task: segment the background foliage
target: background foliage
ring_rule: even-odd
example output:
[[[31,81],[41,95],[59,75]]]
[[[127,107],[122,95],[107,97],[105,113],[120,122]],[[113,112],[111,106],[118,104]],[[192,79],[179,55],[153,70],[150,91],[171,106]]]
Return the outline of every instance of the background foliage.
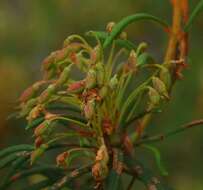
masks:
[[[73,33],[77,33],[82,34],[90,29],[94,30],[103,30],[107,22],[111,21],[118,21],[123,17],[138,12],[148,12],[166,19],[170,19],[171,7],[168,1],[158,0],[132,1],[134,0],[114,0],[110,1],[90,0],[83,1],[75,0],[47,0],[43,1],[37,0],[33,1],[21,0],[10,1],[2,0],[0,2],[0,103],[0,133],[1,137],[0,144],[0,148],[16,143],[19,144],[26,141],[30,143],[29,135],[24,130],[25,121],[18,121],[14,120],[6,121],[5,118],[12,112],[17,98],[22,90],[41,77],[39,71],[41,61],[50,52],[60,47],[62,41],[69,35]],[[173,91],[171,103],[167,105],[161,118],[156,118],[149,129],[152,133],[156,133],[159,129],[166,130],[174,128],[188,121],[195,119],[202,118],[203,112],[203,72],[202,59],[203,37],[202,33],[203,19],[202,14],[196,21],[193,27],[190,37],[190,45],[189,68],[184,72],[185,77],[183,81],[177,83]],[[203,168],[202,162],[203,158],[202,152],[203,148],[202,137],[203,128],[196,128],[177,136],[171,138],[159,145],[162,152],[163,159],[170,175],[168,179],[171,184],[181,190],[193,189],[200,190],[203,186],[202,182]],[[150,51],[154,53],[160,60],[166,47],[166,36],[150,23],[139,23],[135,25],[128,26],[128,38],[132,40],[136,43],[143,41],[147,41],[150,45]],[[146,151],[142,153],[143,159],[151,163],[155,170],[154,161]],[[197,2],[194,0],[190,2],[191,4],[191,10]]]

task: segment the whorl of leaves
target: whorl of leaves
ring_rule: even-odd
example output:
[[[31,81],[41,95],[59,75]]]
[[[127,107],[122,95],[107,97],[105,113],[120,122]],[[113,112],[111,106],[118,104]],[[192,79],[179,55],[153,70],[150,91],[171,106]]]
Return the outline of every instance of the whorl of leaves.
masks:
[[[144,128],[140,120],[151,113],[159,113],[161,105],[170,99],[169,92],[174,71],[168,68],[166,64],[158,63],[147,51],[147,43],[135,44],[127,40],[124,28],[131,23],[140,20],[151,20],[161,25],[168,30],[168,25],[158,18],[147,14],[138,14],[124,18],[121,22],[108,24],[106,32],[89,31],[86,36],[93,37],[96,43],[90,43],[84,38],[78,35],[72,35],[67,38],[60,49],[51,53],[42,63],[43,79],[35,83],[24,91],[19,99],[20,103],[19,117],[26,117],[28,124],[25,129],[33,131],[34,145],[17,145],[0,151],[0,168],[4,168],[10,165],[10,169],[2,183],[0,189],[6,189],[15,181],[38,174],[44,176],[43,180],[30,185],[29,189],[40,189],[46,187],[51,190],[60,189],[67,187],[74,189],[82,187],[88,189],[130,189],[137,178],[149,189],[165,190],[169,188],[138,160],[135,153],[137,146],[148,149],[154,154],[157,165],[163,175],[168,175],[161,162],[161,157],[157,148],[146,144],[161,139],[164,135],[160,135],[146,139],[143,137]],[[52,150],[57,150],[52,153],[55,162],[51,164],[46,164],[42,157]],[[123,173],[133,177],[128,187],[122,183]],[[186,129],[187,127],[166,134],[166,137]],[[186,28],[190,28],[192,18]],[[76,180],[80,176],[80,183]],[[176,64],[172,69],[176,70]],[[139,83],[134,83],[138,79]]]

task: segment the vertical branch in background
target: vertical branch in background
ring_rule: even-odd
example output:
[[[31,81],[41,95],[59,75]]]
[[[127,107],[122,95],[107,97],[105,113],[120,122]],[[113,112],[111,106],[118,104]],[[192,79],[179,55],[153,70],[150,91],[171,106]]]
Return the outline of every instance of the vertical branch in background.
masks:
[[[188,52],[188,33],[184,31],[182,25],[186,25],[188,21],[189,15],[189,7],[188,0],[171,0],[174,8],[173,19],[173,23],[171,31],[171,35],[168,46],[167,52],[165,57],[165,61],[168,66],[172,66],[170,62],[174,60],[176,60],[176,64],[174,80],[171,86],[172,87],[177,78],[182,78],[182,71],[186,65],[186,59]]]
[[[184,32],[182,28],[182,24],[184,25],[187,23],[188,19],[189,6],[188,5],[188,0],[171,0],[171,2],[173,6],[173,22],[170,34],[170,37],[165,57],[165,63],[170,69],[172,65],[172,61],[176,60],[176,66],[175,71],[173,71],[172,75],[175,74],[173,77],[174,77],[172,86],[177,78],[182,78],[182,69],[186,66],[185,61],[186,63],[186,58],[188,51],[188,33]]]
[[[168,66],[170,66],[170,61],[176,59],[177,47],[178,43],[178,39],[180,35],[181,29],[181,2],[184,0],[172,0],[173,10],[173,20],[172,27],[170,33],[170,37],[167,50],[166,52],[165,61]]]
[[[164,61],[166,66],[170,69],[171,69],[173,81],[170,87],[170,90],[177,78],[182,78],[182,73],[181,75],[182,70],[185,66],[185,60],[187,55],[188,47],[188,34],[182,30],[182,24],[183,24],[187,23],[188,19],[188,0],[171,0],[172,6],[173,6],[173,10],[172,27],[171,25],[169,40]],[[152,113],[148,113],[150,114],[145,115],[145,117],[139,121],[139,127],[138,125],[137,130],[138,138],[139,138],[143,132],[146,126],[149,122],[151,118]],[[175,70],[173,70],[173,64],[174,60],[176,64]]]
[[[182,31],[182,34],[180,44],[180,59],[184,60],[184,63],[186,63],[186,60],[188,52],[188,33],[184,31]],[[188,0],[182,0],[181,8],[183,20],[184,27],[187,23],[189,18],[189,9]],[[182,68],[185,66],[186,65],[182,65],[182,66],[183,67],[179,69],[178,73],[181,73],[182,72]]]

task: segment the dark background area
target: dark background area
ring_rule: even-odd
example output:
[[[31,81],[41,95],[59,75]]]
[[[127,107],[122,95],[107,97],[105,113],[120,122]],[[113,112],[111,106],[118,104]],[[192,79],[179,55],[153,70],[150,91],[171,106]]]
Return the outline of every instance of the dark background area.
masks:
[[[104,30],[106,25],[110,21],[119,21],[122,17],[139,12],[147,12],[168,20],[169,24],[171,21],[171,13],[172,9],[168,0],[110,0],[32,0],[0,0],[0,149],[9,145],[23,143],[32,141],[30,133],[24,130],[25,120],[5,120],[11,114],[16,106],[17,99],[23,90],[35,81],[41,78],[40,67],[41,62],[50,52],[60,48],[64,39],[69,35],[74,33],[83,34],[87,31],[92,30]],[[195,119],[203,118],[203,14],[201,14],[195,22],[190,34],[189,68],[184,71],[184,79],[176,84],[173,91],[171,100],[162,113],[157,115],[153,119],[148,131],[154,134],[161,131],[167,131]],[[178,190],[203,190],[203,127],[198,127],[173,137],[165,141],[158,145],[162,152],[162,158],[169,173],[168,181]],[[149,51],[153,53],[158,61],[162,61],[167,43],[167,35],[157,27],[150,23],[139,23],[130,25],[127,29],[128,38],[136,44],[145,40],[149,45]],[[152,155],[147,152],[143,152],[143,159],[147,159],[154,169],[157,170]],[[198,1],[190,0],[191,11]]]

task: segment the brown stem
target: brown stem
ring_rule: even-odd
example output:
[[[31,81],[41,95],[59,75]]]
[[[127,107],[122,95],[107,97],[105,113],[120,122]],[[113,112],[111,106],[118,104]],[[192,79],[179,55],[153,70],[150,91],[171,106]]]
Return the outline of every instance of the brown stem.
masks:
[[[127,188],[127,190],[131,190],[136,179],[136,178],[137,177],[133,176]]]
[[[165,61],[167,64],[171,64],[169,62],[174,59],[176,58],[176,54],[177,48],[176,50],[178,43],[178,36],[180,35],[181,27],[181,1],[183,0],[174,0],[172,1],[173,7],[173,20],[172,27],[170,35],[170,37],[169,41],[168,46],[165,57]]]
[[[170,0],[172,1],[173,9],[173,17],[172,26],[170,32],[170,36],[166,53],[164,61],[165,61],[165,65],[169,68],[172,68],[173,64],[173,63],[170,61],[179,59],[177,60],[183,59],[184,61],[187,54],[188,44],[188,34],[182,32],[181,21],[182,23],[182,16],[183,18],[183,23],[187,22],[188,16],[188,0]],[[140,120],[139,125],[140,135],[140,137],[147,125],[151,119],[152,114],[148,114]],[[175,71],[172,71],[172,77],[175,73],[175,77],[170,87],[170,90],[178,76],[181,76],[181,72],[185,65],[182,61],[180,65],[176,64],[176,66]],[[180,52],[176,51],[179,50]]]
[[[186,124],[174,130],[170,131],[167,133],[154,136],[149,137],[141,140],[136,143],[135,146],[139,146],[141,144],[145,143],[158,142],[163,140],[167,138],[168,137],[172,136],[181,132],[185,131],[185,130],[196,126],[203,125],[203,119],[199,119],[201,120],[196,120]]]

